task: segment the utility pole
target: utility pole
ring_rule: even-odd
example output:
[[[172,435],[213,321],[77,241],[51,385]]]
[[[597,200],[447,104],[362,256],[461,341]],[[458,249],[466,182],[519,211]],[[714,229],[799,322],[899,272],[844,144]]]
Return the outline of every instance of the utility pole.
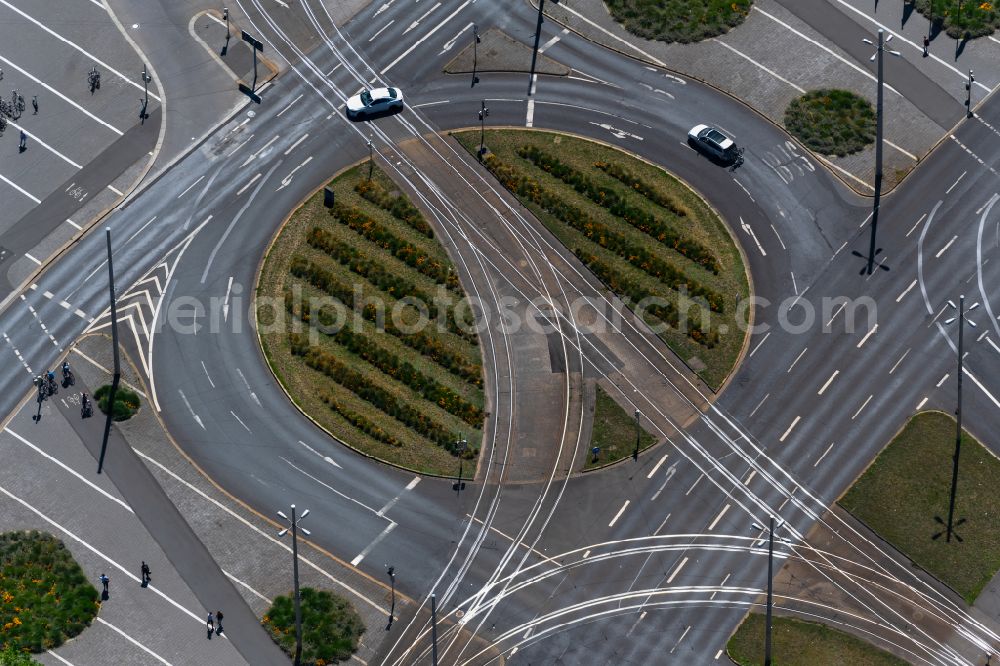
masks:
[[[478,156],[481,163],[485,152],[484,141],[484,132],[485,120],[489,115],[489,111],[484,99],[481,102],[481,109],[479,112],[478,116],[481,126],[481,141]]]
[[[473,31],[474,39],[473,43],[474,49],[474,61],[473,65],[472,88],[480,81],[477,75],[478,51],[477,45],[481,42],[477,24],[473,24]]]
[[[633,457],[634,461],[637,461],[639,452],[640,440],[640,412],[637,408],[635,411],[636,435],[635,448],[633,453]]]
[[[293,567],[294,604],[295,620],[296,644],[293,665],[297,666],[301,665],[302,640],[301,611],[299,583],[297,543],[297,534],[300,529],[307,536],[311,535],[310,530],[298,527],[298,522],[308,516],[310,512],[308,508],[296,519],[296,508],[293,503],[291,507],[291,519],[283,512],[279,510],[277,513],[280,517],[289,522],[289,528],[284,528],[278,532],[278,537],[282,537],[291,530],[292,537]]]
[[[871,56],[870,61],[877,59],[877,98],[876,121],[876,157],[875,185],[871,229],[870,246],[868,255],[866,273],[872,275],[875,257],[878,251],[876,247],[876,236],[881,194],[883,174],[883,90],[884,86],[883,71],[883,55],[886,50],[885,46],[892,38],[891,34],[885,39],[883,30],[878,29],[878,44],[876,53]],[[873,46],[872,41],[866,38],[861,41]],[[899,56],[899,51],[888,50],[894,55]]]
[[[436,611],[436,595],[432,594],[431,597],[432,628],[432,666],[438,666],[437,643]]]
[[[97,473],[101,475],[109,437],[114,410],[114,401],[120,380],[120,366],[116,303],[116,294],[113,269],[110,227],[106,227],[106,233],[109,281],[110,308],[114,367],[112,382],[107,398],[107,411],[105,425],[99,457]]]
[[[971,95],[972,85],[975,81],[974,75],[972,69],[969,70],[968,80],[965,86],[967,93],[966,108],[967,106],[967,117],[973,117],[973,112],[971,104]]]
[[[144,100],[143,98],[140,114],[141,124],[144,124],[144,120],[148,117],[147,111],[148,105],[148,84],[151,80],[151,76],[147,73],[147,66],[143,64],[142,78],[144,85]]]
[[[462,479],[463,473],[463,454],[467,447],[467,440],[460,435],[460,437],[456,445],[459,456],[459,469],[457,482],[452,486],[459,496],[461,491],[466,486]]]

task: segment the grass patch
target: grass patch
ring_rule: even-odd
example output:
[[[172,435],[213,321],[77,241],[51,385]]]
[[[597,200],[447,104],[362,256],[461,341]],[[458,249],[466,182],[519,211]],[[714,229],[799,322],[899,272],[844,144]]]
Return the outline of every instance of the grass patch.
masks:
[[[743,345],[747,312],[739,313],[737,304],[748,296],[749,288],[742,258],[724,223],[696,193],[661,169],[596,142],[539,131],[489,130],[485,134],[487,167],[533,214],[611,290],[629,305],[642,304],[641,315],[662,340],[708,384],[717,389],[733,369]],[[479,131],[455,133],[456,139],[473,155],[479,150]]]
[[[302,656],[301,663],[305,666],[322,666],[348,660],[357,648],[360,637],[365,631],[363,622],[348,600],[326,591],[305,587],[300,589],[300,597],[302,636]],[[276,643],[290,656],[295,653],[295,621],[293,596],[277,596],[261,622]]]
[[[451,262],[423,216],[382,171],[364,164],[349,170],[330,183],[336,198],[336,208],[325,209],[321,191],[297,209],[269,250],[258,283],[258,326],[266,358],[276,376],[298,405],[342,441],[370,455],[427,474],[451,474],[457,463],[454,443],[463,434],[471,444],[463,456],[473,460],[478,454],[485,415],[482,368],[477,335],[461,302],[464,295]]]
[[[138,411],[140,404],[139,396],[132,390],[119,385],[115,392],[113,408],[113,421],[120,421],[128,420]],[[103,385],[94,392],[93,397],[97,400],[99,408],[103,413],[107,414],[109,410],[108,405],[108,399],[111,389],[111,385]]]
[[[956,422],[950,415],[938,412],[924,412],[913,417],[838,503],[873,528],[878,534],[936,577],[954,589],[971,605],[1000,567],[1000,496],[995,492],[1000,476],[1000,461],[968,433],[963,432],[955,515],[955,521],[964,516],[968,521],[954,530],[964,539],[947,543],[944,536],[931,538],[944,528],[934,517],[947,518],[950,493]]]
[[[596,387],[596,402],[590,448],[597,447],[601,449],[596,459],[589,449],[584,470],[590,469],[631,456],[635,450],[636,424],[634,414],[630,414],[616,403],[601,387]],[[639,450],[642,451],[656,443],[657,438],[640,428],[639,435]]]
[[[39,652],[57,647],[83,631],[93,620],[99,608],[98,594],[62,542],[50,535],[36,531],[0,533],[0,649],[22,652]]]
[[[905,666],[907,662],[849,634],[822,624],[783,617],[772,617],[772,654],[774,662],[788,666],[842,666],[846,664],[853,666]],[[764,662],[765,615],[757,613],[750,613],[727,643],[727,652],[731,659],[742,666],[755,666]]]
[[[742,23],[750,11],[752,0],[604,0],[612,17],[630,32],[643,38],[671,42],[689,43],[717,36]]]
[[[785,111],[785,127],[811,149],[821,154],[843,157],[861,150],[876,140],[876,113],[870,102],[848,90],[822,89],[809,92],[792,101]]]
[[[966,38],[970,39],[993,34],[1000,26],[1000,11],[996,2],[979,0],[915,0],[915,9],[931,21],[938,30],[944,30],[950,36],[956,39]]]

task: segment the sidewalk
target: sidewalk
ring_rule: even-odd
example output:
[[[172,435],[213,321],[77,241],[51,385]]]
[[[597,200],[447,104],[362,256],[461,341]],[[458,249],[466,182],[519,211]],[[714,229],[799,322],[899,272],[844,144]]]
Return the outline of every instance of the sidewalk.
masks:
[[[221,492],[202,476],[164,435],[126,358],[122,358],[123,384],[139,388],[142,405],[136,417],[113,428],[102,476],[96,475],[96,456],[103,431],[102,414],[83,422],[79,415],[78,390],[109,382],[110,344],[105,336],[89,336],[67,357],[77,375],[77,384],[43,403],[41,422],[31,422],[37,404],[30,400],[0,435],[0,449],[10,464],[0,471],[0,530],[33,528],[48,531],[64,541],[94,582],[105,569],[111,578],[111,599],[101,608],[100,619],[76,639],[54,651],[71,664],[152,663],[191,664],[285,664],[290,663],[258,624],[275,596],[291,594],[291,540],[276,538],[277,527]],[[352,663],[367,662],[384,639],[395,637],[384,630],[389,610],[389,589],[300,541],[300,585],[329,590],[348,598],[368,627]],[[222,607],[226,615],[224,636],[205,641],[205,615]],[[400,623],[412,613],[412,602],[396,592],[396,623]],[[154,581],[148,590],[139,588],[139,561],[149,563]],[[47,665],[65,662],[41,655]]]

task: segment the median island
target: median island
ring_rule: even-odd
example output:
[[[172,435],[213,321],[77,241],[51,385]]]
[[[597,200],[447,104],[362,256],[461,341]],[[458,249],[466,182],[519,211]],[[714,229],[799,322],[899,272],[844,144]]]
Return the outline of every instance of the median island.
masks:
[[[365,454],[422,474],[455,475],[460,457],[473,462],[479,453],[485,416],[482,366],[476,326],[451,261],[422,214],[382,171],[366,162],[344,172],[328,184],[335,194],[332,207],[325,206],[323,190],[314,194],[291,215],[267,253],[257,287],[257,323],[263,351],[274,374],[298,407],[339,440]]]

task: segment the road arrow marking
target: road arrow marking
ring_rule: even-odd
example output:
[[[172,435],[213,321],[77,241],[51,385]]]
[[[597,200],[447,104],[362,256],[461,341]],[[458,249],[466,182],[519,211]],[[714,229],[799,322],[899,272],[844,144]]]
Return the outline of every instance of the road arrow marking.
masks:
[[[438,2],[433,6],[419,18],[411,23],[409,27],[404,31],[404,35],[410,31],[418,27],[419,23],[437,8],[441,6],[441,2]]]
[[[279,191],[283,189],[289,185],[295,172],[308,164],[313,158],[310,156],[302,163],[293,169],[287,176],[282,179],[281,184],[275,191]]]
[[[762,256],[766,256],[766,252],[762,246],[760,242],[756,236],[751,226],[747,223],[740,216],[740,223],[741,227],[747,234],[751,236],[760,251]]]
[[[461,35],[467,30],[474,25],[474,22],[469,22],[466,26],[462,28],[457,32],[453,38],[444,44],[441,51],[438,55],[441,55],[452,49],[455,44]]]
[[[383,3],[375,13],[374,16],[377,16],[387,10],[393,4],[394,0],[388,0],[388,2]]]

